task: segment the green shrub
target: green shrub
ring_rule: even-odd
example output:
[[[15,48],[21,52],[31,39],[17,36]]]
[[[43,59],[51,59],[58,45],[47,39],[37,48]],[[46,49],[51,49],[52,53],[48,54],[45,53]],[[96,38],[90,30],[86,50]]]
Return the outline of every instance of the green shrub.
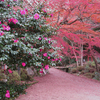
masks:
[[[77,73],[78,72],[77,68],[73,68],[71,71],[71,73]]]
[[[96,72],[95,73],[94,79],[99,80],[100,80],[100,73]]]
[[[79,66],[78,65],[77,70],[80,71],[84,70],[84,67],[83,66]]]
[[[25,84],[19,85],[12,83],[14,84],[9,84],[4,82],[0,82],[0,100],[11,100],[15,100],[15,97],[19,96],[19,94],[24,93],[25,95],[25,89],[27,88],[28,84]],[[8,99],[5,97],[6,91],[7,90],[9,90],[10,94],[10,98]]]
[[[8,76],[8,83],[11,84],[17,82],[21,83],[20,82],[21,80],[20,76],[17,71],[13,71],[13,73],[9,73]]]
[[[21,69],[21,71],[20,76],[22,81],[26,81],[27,79],[27,73],[26,69]]]
[[[4,73],[0,73],[0,81],[4,81],[2,80],[7,79],[6,75]]]
[[[89,78],[93,78],[94,77],[94,73],[85,73],[84,75]]]
[[[95,69],[93,68],[89,68],[89,72],[93,73],[94,71],[95,73]]]
[[[84,69],[84,73],[90,72],[89,71],[90,67],[87,65],[86,66]]]
[[[86,73],[83,71],[85,70],[81,71],[81,75],[82,74]]]
[[[96,66],[95,65],[95,62],[93,61],[88,61],[87,64],[88,65],[92,67]]]

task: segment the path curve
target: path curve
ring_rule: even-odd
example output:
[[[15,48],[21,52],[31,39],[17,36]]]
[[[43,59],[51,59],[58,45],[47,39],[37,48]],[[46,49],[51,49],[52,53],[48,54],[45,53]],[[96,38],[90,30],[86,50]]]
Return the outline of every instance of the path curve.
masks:
[[[90,79],[83,77],[81,77],[67,73],[60,70],[54,68],[50,68],[50,74],[48,74],[45,76],[39,77],[35,77],[35,79],[39,81],[39,82],[31,86],[27,89],[26,88],[27,94],[25,95],[26,94],[22,95],[21,95],[15,100],[100,100],[100,82],[96,81],[97,80]]]

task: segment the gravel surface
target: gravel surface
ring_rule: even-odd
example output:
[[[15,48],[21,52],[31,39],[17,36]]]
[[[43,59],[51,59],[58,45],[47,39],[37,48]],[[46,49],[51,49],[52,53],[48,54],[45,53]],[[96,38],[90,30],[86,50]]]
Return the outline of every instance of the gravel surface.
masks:
[[[25,95],[26,94],[22,95],[21,95],[15,100],[100,100],[100,82],[96,81],[97,80],[90,79],[83,77],[81,77],[67,73],[60,70],[54,68],[50,68],[50,74],[48,74],[44,76],[39,77],[35,77],[35,79],[39,81],[39,82],[31,86],[27,89],[26,88],[27,94]]]

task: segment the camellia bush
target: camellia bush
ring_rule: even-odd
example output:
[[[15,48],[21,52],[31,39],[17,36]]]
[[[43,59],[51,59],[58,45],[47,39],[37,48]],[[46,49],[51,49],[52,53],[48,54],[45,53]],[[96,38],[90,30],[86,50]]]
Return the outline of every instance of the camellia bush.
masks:
[[[54,52],[50,52],[49,50],[51,49],[55,50],[53,46],[52,48],[52,41],[50,37],[55,34],[56,29],[53,28],[53,27],[46,23],[46,17],[52,17],[48,14],[50,13],[45,12],[42,10],[43,6],[41,5],[37,6],[39,7],[34,7],[34,11],[28,11],[28,9],[24,7],[23,3],[20,0],[19,2],[15,0],[2,0],[2,2],[0,2],[0,42],[0,62],[2,62],[8,66],[8,68],[13,70],[17,68],[15,67],[28,67],[33,66],[36,68],[40,69],[44,67],[46,69],[48,69],[49,66],[55,65],[55,61],[57,61],[61,60],[60,58],[56,58]]]
[[[39,5],[35,7],[34,6],[34,10],[28,10],[27,8],[22,1],[23,0],[16,1],[18,0],[1,0],[0,3],[0,62],[1,66],[7,65],[8,67],[7,69],[9,73],[12,73],[12,71],[17,69],[29,67],[33,66],[38,72],[43,73],[43,69],[47,70],[50,66],[56,65],[56,63],[61,61],[61,57],[60,59],[57,54],[53,51],[57,50],[53,47],[52,46],[53,40],[51,40],[52,35],[55,35],[56,33],[56,29],[51,26],[46,22],[46,18],[51,17],[52,17],[50,13],[43,10],[43,5]],[[8,96],[6,94],[5,96],[9,98],[10,98],[10,92],[11,91],[7,90]],[[5,98],[0,98],[3,99]],[[50,52],[51,51],[53,52]]]

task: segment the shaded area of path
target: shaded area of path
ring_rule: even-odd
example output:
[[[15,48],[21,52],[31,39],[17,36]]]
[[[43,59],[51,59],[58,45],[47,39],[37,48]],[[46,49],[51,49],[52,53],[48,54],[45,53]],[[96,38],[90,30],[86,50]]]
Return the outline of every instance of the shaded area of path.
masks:
[[[27,92],[27,94],[21,95],[15,100],[100,100],[100,82],[99,82],[95,80],[90,79],[69,74],[60,70],[53,68],[50,69],[50,74],[49,74],[45,76],[39,77],[35,77],[35,79],[39,81],[39,82],[31,86],[26,90]]]

